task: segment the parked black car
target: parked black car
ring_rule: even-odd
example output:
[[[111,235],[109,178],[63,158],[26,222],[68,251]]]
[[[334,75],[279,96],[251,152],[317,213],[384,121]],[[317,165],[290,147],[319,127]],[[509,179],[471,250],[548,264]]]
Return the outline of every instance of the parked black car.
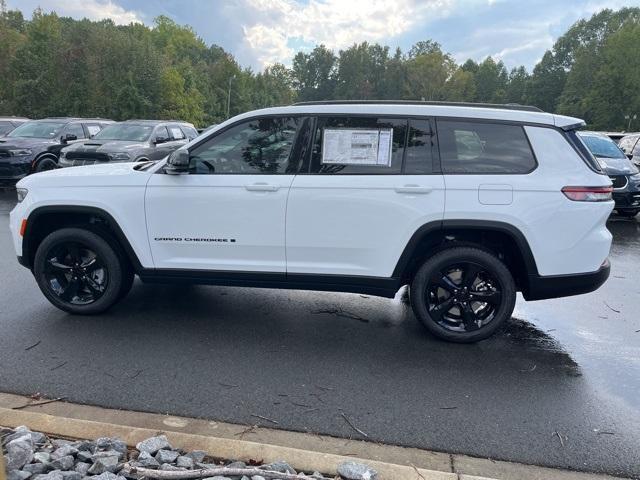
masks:
[[[113,121],[104,119],[56,118],[46,118],[46,119],[27,121],[13,130],[4,137],[0,138],[0,184],[14,184],[20,179],[31,173],[49,170],[57,168],[60,150],[68,144],[92,137]]]
[[[176,121],[144,120],[130,120],[108,126],[89,141],[76,143],[63,149],[60,157],[59,166],[66,167],[94,164],[100,162],[129,162],[161,159],[197,136],[197,131],[191,123]]]
[[[618,145],[606,135],[598,132],[580,132],[579,135],[598,161],[603,170],[611,179],[614,188],[613,197],[617,213],[623,216],[633,217],[640,212],[640,172],[637,166],[632,163]]]
[[[622,138],[618,144],[621,149],[627,156],[636,166],[640,166],[640,133],[632,133],[634,134],[629,134]]]
[[[27,122],[29,119],[21,117],[0,117],[0,137],[5,136],[17,127],[23,123]]]

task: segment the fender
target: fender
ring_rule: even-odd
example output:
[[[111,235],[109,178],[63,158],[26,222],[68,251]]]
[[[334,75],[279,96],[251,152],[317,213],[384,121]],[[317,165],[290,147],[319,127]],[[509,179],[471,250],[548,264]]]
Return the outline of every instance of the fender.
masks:
[[[422,240],[435,233],[442,232],[449,230],[477,230],[498,232],[506,234],[516,243],[524,261],[528,276],[534,275],[538,275],[538,271],[534,256],[524,234],[516,227],[507,223],[487,220],[443,220],[428,223],[419,228],[412,236],[399,259],[393,272],[393,277],[401,279],[405,271],[418,246]]]
[[[32,268],[32,259],[35,252],[29,252],[29,242],[30,234],[37,223],[39,218],[45,215],[53,213],[75,213],[87,215],[92,215],[103,219],[107,221],[111,231],[114,235],[137,273],[142,271],[143,267],[130,243],[118,223],[111,214],[104,210],[96,207],[68,205],[54,205],[38,207],[31,212],[27,218],[27,222],[22,242],[22,264],[28,268]]]

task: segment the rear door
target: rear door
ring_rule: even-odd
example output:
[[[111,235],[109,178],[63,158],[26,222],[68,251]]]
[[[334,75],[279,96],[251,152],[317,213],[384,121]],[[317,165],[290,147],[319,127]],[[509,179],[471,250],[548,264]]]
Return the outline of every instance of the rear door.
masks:
[[[302,173],[295,178],[291,188],[287,210],[287,272],[293,274],[325,274],[351,276],[391,277],[403,250],[412,236],[422,225],[442,220],[444,209],[444,182],[433,159],[435,148],[432,121],[426,118],[415,119],[374,116],[337,116],[318,116],[314,130],[311,152]]]

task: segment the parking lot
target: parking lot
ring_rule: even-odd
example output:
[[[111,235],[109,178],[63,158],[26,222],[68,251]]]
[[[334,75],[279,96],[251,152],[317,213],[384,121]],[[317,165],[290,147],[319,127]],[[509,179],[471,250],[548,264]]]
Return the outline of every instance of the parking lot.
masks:
[[[265,426],[356,438],[361,438],[345,420],[342,412],[373,441],[543,465],[640,477],[640,274],[637,267],[640,244],[640,222],[613,216],[608,225],[614,236],[611,279],[599,290],[590,295],[527,304],[520,299],[510,326],[489,340],[473,345],[457,345],[435,340],[423,330],[400,295],[393,301],[364,295],[195,286],[187,287],[136,284],[129,296],[106,314],[94,317],[72,317],[52,307],[40,293],[31,274],[16,262],[7,224],[14,192],[0,192],[0,390],[30,395],[34,393],[102,406],[192,416],[253,425],[260,415],[278,423],[260,421]]]

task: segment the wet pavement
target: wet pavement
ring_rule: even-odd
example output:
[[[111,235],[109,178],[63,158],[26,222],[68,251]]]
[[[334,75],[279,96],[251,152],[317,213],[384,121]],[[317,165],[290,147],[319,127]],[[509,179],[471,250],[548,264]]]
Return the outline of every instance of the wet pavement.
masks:
[[[608,225],[614,236],[611,279],[598,291],[584,296],[529,303],[519,299],[512,323],[492,338],[474,345],[456,345],[438,341],[424,331],[400,297],[390,300],[365,295],[196,286],[186,287],[135,284],[130,296],[106,314],[94,317],[73,317],[57,310],[44,299],[29,272],[17,264],[7,226],[13,196],[0,193],[0,391],[67,398],[71,401],[111,407],[193,416],[238,423],[321,433],[342,437],[362,438],[345,420],[343,414],[372,441],[549,466],[640,477],[640,221],[612,217]],[[278,422],[258,421],[256,414]]]

